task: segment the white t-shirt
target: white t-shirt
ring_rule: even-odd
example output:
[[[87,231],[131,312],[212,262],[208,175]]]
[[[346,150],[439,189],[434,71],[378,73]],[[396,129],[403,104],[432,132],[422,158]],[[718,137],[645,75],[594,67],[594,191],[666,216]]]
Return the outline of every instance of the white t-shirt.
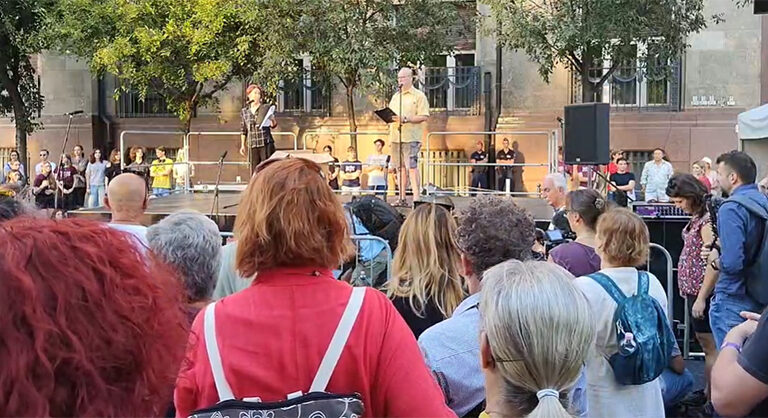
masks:
[[[366,162],[369,167],[376,167],[380,170],[369,172],[368,175],[368,186],[387,186],[387,170],[390,160],[390,156],[385,154],[374,154],[369,156]]]
[[[608,357],[618,352],[618,347],[613,319],[617,304],[605,290],[595,281],[588,277],[575,278],[575,284],[586,297],[591,307],[596,325],[595,349],[591,351],[587,361],[587,386],[589,415],[596,417],[644,417],[655,418],[664,416],[664,408],[659,379],[642,385],[625,386],[617,383],[612,369],[608,361]],[[626,295],[635,295],[637,288],[637,269],[627,267],[625,268],[610,268],[599,271],[610,277]],[[659,280],[649,272],[649,295],[658,302],[666,314],[667,304],[666,294]]]
[[[146,237],[147,231],[147,227],[140,225],[124,224],[108,223],[107,225],[112,228],[121,231],[128,233],[134,236],[138,244],[144,247],[143,249],[148,249],[149,245]]]

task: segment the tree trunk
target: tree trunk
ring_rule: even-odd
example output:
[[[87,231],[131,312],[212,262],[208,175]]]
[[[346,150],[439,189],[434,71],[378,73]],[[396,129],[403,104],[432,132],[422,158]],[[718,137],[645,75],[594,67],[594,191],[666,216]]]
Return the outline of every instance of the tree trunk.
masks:
[[[30,122],[25,110],[25,105],[18,88],[19,84],[12,79],[8,74],[4,74],[0,71],[0,82],[11,100],[13,110],[16,133],[16,148],[19,153],[20,159],[25,165],[27,172],[26,174],[29,175],[27,147],[27,139],[30,128]]]
[[[590,81],[588,70],[582,73],[582,103],[588,103],[595,102],[596,100],[597,89],[598,87]]]
[[[357,132],[356,116],[355,112],[354,97],[354,83],[346,83],[347,113],[350,132]],[[356,135],[351,135],[350,141],[352,145],[357,152],[357,145],[358,143]]]

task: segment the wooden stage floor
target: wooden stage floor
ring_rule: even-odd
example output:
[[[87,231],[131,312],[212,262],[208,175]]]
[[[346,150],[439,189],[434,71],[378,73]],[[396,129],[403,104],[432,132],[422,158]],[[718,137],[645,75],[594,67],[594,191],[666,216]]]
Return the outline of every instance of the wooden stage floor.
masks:
[[[218,223],[221,232],[231,232],[234,225],[234,220],[237,214],[241,192],[227,192],[221,191],[219,197],[219,205],[218,218],[212,215],[213,193],[179,193],[167,197],[150,199],[142,224],[150,225],[179,210],[194,210],[211,216]],[[537,222],[551,220],[552,210],[544,200],[532,198],[521,198],[513,197],[514,202],[530,211]],[[70,216],[110,221],[110,214],[106,206],[92,209],[84,209],[68,212]],[[454,196],[450,197],[457,211],[468,207],[471,198],[463,196]],[[338,195],[339,200],[345,204],[351,200],[351,196],[344,196]],[[389,195],[388,200],[392,203],[396,198]],[[411,209],[401,209],[406,215]]]

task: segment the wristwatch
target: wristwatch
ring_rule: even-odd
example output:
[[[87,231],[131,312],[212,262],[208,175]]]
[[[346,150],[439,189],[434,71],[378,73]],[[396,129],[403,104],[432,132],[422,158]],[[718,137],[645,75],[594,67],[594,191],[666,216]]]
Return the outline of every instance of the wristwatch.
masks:
[[[721,345],[720,350],[721,351],[726,348],[731,347],[729,348],[733,348],[739,353],[741,353],[742,349],[742,345],[737,343],[731,342],[726,341]]]

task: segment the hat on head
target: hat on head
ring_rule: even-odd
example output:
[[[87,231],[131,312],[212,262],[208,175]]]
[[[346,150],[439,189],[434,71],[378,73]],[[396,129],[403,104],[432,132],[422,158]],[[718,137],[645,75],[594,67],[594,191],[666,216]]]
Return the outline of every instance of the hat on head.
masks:
[[[712,160],[708,157],[703,157],[701,160],[701,161],[706,163],[710,165],[712,165]]]

